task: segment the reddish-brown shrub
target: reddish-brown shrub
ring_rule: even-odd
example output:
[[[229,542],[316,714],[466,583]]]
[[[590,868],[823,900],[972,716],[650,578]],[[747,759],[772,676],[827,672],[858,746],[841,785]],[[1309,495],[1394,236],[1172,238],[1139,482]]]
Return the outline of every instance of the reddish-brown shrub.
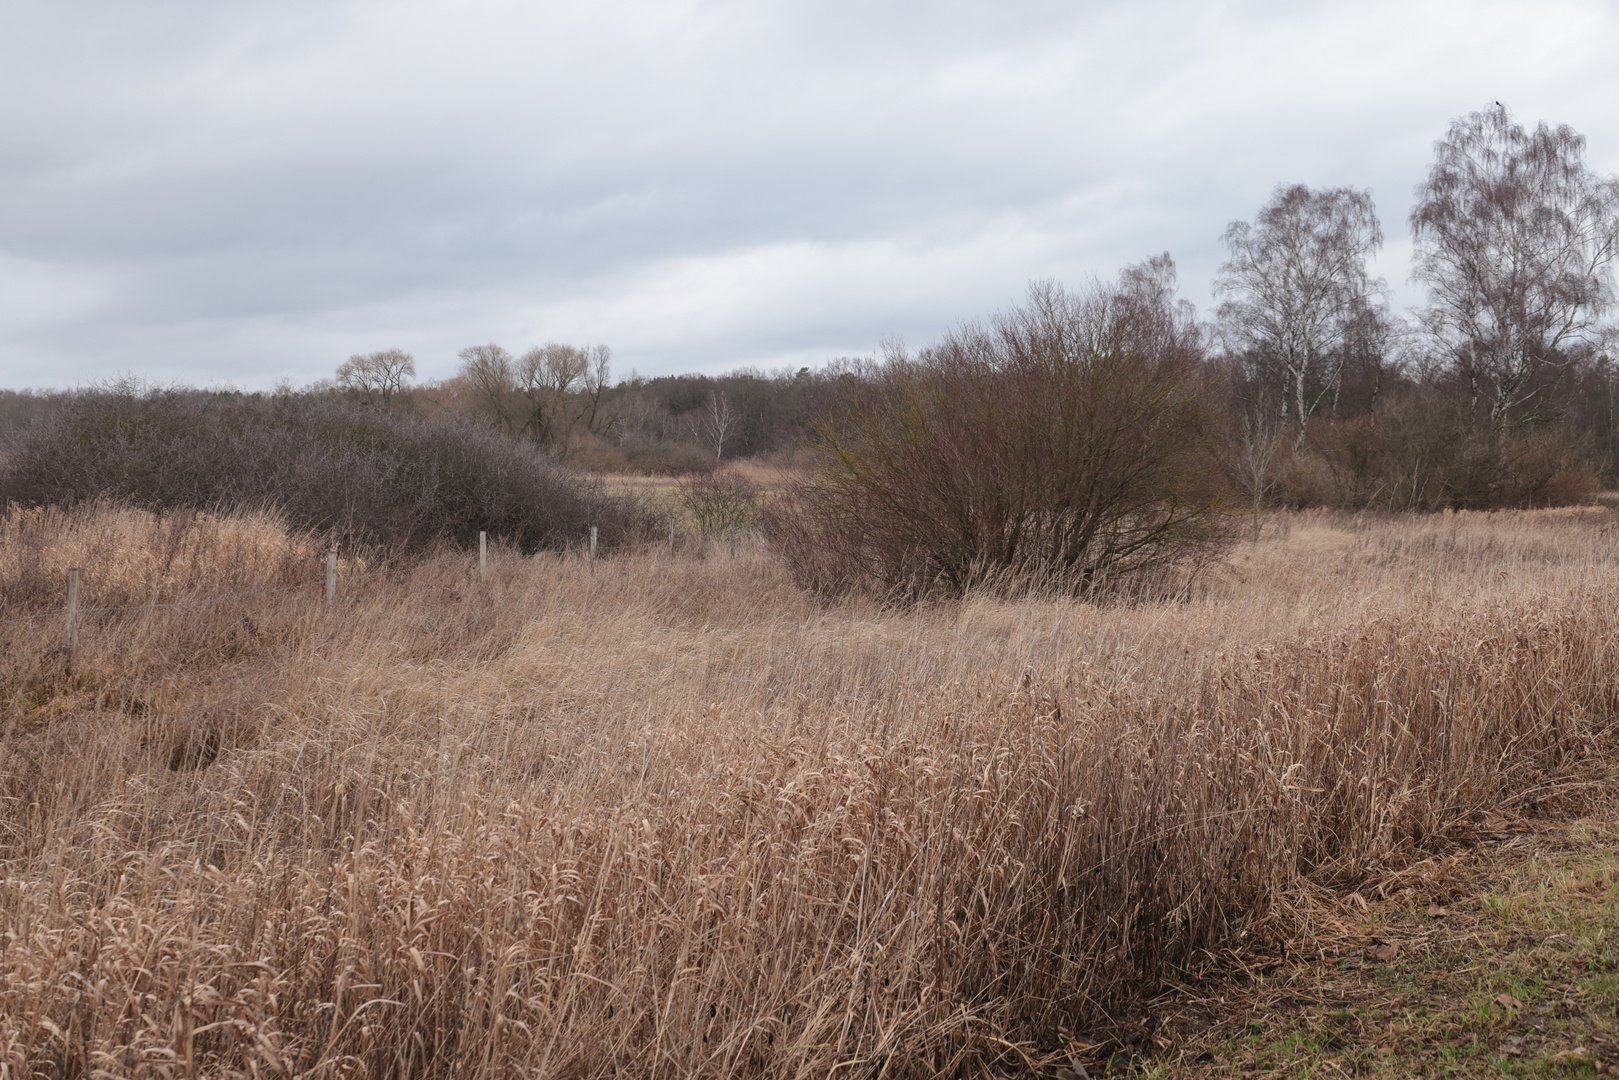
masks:
[[[868,379],[851,380],[845,397],[819,425],[813,468],[766,516],[767,535],[805,585],[819,589],[865,588],[912,596],[1014,581],[1081,591],[1138,580],[1209,551],[1228,535],[1218,468],[1207,441],[1216,410],[1190,305],[1174,302],[1174,268],[1167,255],[1125,271],[1118,282],[1072,293],[1055,284],[1035,285],[1024,305],[982,324],[968,324],[914,357],[896,349]]]

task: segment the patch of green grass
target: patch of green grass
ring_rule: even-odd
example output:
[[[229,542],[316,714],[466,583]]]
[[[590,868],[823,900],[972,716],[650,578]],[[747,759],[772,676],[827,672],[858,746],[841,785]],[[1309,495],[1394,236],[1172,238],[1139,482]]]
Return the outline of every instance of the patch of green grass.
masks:
[[[1248,984],[1199,986],[1195,1007],[1189,994],[1160,1001],[1159,1053],[1134,1074],[1174,1080],[1184,1077],[1238,1076],[1258,1078],[1375,1077],[1572,1077],[1619,1075],[1619,831],[1619,810],[1607,806],[1597,816],[1482,843],[1443,880],[1413,881],[1363,912],[1347,906],[1336,947]],[[1381,959],[1374,950],[1393,942],[1400,946],[1393,960]]]

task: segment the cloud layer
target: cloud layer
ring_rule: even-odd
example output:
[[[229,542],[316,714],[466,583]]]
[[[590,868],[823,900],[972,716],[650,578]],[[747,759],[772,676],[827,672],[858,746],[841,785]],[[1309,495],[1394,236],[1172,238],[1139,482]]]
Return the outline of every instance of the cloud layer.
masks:
[[[70,385],[123,371],[194,382],[260,386],[327,375],[351,351],[407,347],[427,377],[451,374],[457,348],[494,339],[516,349],[551,339],[612,344],[620,373],[806,364],[871,351],[886,334],[924,342],[955,321],[1005,306],[1034,278],[1082,279],[1167,248],[1180,261],[1184,294],[1205,307],[1225,223],[1254,213],[1279,181],[1373,188],[1390,240],[1378,267],[1407,304],[1409,194],[1450,118],[1502,99],[1525,121],[1569,122],[1588,136],[1594,165],[1619,171],[1619,22],[1606,3],[979,3],[821,2],[357,3],[0,3],[0,385]]]

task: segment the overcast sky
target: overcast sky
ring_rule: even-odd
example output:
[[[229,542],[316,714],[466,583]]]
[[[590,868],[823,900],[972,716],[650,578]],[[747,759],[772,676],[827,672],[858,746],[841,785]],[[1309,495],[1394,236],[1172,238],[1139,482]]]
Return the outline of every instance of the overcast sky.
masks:
[[[410,2],[0,1],[0,386],[71,386],[119,374],[257,389],[327,376],[351,352],[408,348],[424,379],[453,375],[459,348],[494,340],[516,351],[552,340],[611,345],[616,375],[808,365],[874,351],[885,335],[922,345],[954,322],[1008,306],[1034,278],[1078,283],[1165,249],[1179,262],[1183,296],[1207,310],[1225,224],[1253,215],[1279,181],[1372,188],[1389,241],[1377,264],[1401,307],[1422,299],[1408,283],[1410,196],[1450,119],[1500,99],[1523,121],[1567,122],[1587,136],[1593,166],[1619,172],[1619,7],[1611,3],[903,2]]]

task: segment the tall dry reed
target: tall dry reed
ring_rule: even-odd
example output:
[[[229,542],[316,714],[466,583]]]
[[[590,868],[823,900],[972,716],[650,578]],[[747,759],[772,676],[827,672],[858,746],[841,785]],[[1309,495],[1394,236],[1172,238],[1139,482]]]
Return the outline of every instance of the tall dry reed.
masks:
[[[485,586],[471,562],[345,582],[335,614],[312,587],[193,607],[142,607],[86,617],[78,670],[61,674],[57,619],[1,625],[0,1068],[15,1076],[934,1076],[1035,1059],[1138,997],[1195,954],[1262,931],[1305,883],[1346,885],[1470,811],[1522,795],[1585,753],[1615,705],[1613,515],[1580,511],[1377,520],[1303,515],[1208,573],[1182,601],[1098,607],[1063,599],[977,599],[904,609],[807,599],[765,558],[570,560],[499,557]],[[165,522],[105,509],[7,520],[0,550],[0,619],[46,611],[62,565],[87,565],[86,597],[149,597],[164,565],[193,566],[159,595],[319,583],[318,554],[268,520]]]

